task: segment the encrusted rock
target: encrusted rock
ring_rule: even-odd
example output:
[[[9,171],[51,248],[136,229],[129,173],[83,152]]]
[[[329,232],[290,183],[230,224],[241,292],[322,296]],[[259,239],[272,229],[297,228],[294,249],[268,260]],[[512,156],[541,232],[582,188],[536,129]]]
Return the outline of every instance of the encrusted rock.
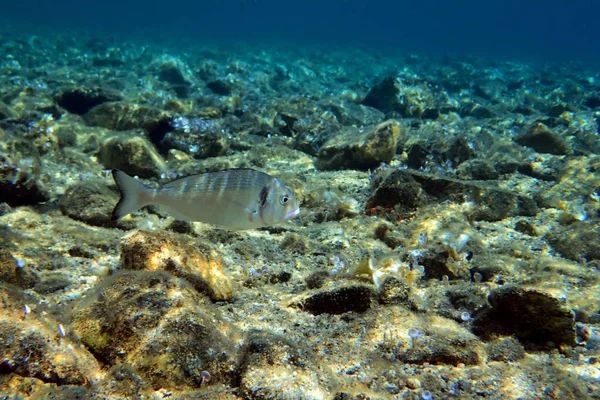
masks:
[[[107,102],[99,105],[93,108],[83,116],[86,122],[89,126],[97,126],[120,131],[124,131],[136,129],[142,129],[149,135],[151,140],[156,143],[160,141],[168,131],[172,130],[171,123],[172,115],[169,113],[156,108],[123,102]]]
[[[589,224],[581,221],[577,221],[567,226],[557,228],[550,232],[546,237],[551,246],[565,257],[577,261],[584,259],[588,261],[596,260],[600,259],[600,233]]]
[[[476,220],[497,221],[510,216],[534,216],[538,210],[537,204],[533,199],[500,189],[496,187],[475,182],[466,181],[409,170],[394,169],[379,182],[375,180],[376,188],[366,207],[376,207],[395,208],[400,212],[411,211],[430,201],[440,202],[448,200],[463,203],[466,196],[474,203],[473,209],[467,212],[470,218]]]
[[[328,140],[321,148],[318,153],[317,167],[324,170],[341,169],[359,169],[364,170],[377,167],[382,163],[389,163],[393,158],[396,152],[397,140],[400,133],[400,126],[397,121],[389,120],[367,130],[363,133],[356,128],[350,128],[344,133]]]
[[[557,155],[565,155],[569,153],[569,147],[563,138],[553,132],[545,125],[541,123],[538,123],[530,128],[528,132],[516,138],[515,141],[519,144],[523,146],[529,147],[540,153],[547,153]]]
[[[24,159],[15,159],[4,154],[0,153],[0,202],[5,202],[12,206],[29,205],[45,202],[49,200],[49,194],[45,188],[39,183],[38,174],[39,163],[36,158]]]
[[[69,326],[62,327],[68,335],[62,338],[58,326],[58,322],[48,315],[42,316],[30,310],[26,315],[23,308],[27,303],[34,304],[19,294],[11,292],[4,288],[0,287],[0,353],[2,357],[0,361],[0,369],[3,375],[13,373],[26,377],[35,378],[47,383],[54,383],[60,385],[88,385],[97,379],[100,368],[96,360],[79,344],[68,337]]]
[[[295,304],[299,308],[312,314],[317,315],[326,313],[331,314],[342,314],[348,312],[363,312],[370,308],[373,292],[371,288],[367,286],[357,285],[343,287],[323,290],[312,294]]]
[[[212,383],[232,384],[236,360],[235,342],[241,338],[234,327],[224,322],[216,313],[211,302],[183,280],[165,272],[127,271],[105,279],[80,305],[73,315],[73,328],[87,347],[108,365],[123,363],[135,365],[137,372],[156,389],[187,389],[201,386],[203,382],[202,370],[210,373]]]
[[[550,341],[558,345],[562,344],[571,345],[575,344],[575,319],[574,314],[567,305],[565,300],[558,298],[547,292],[533,289],[508,286],[493,290],[489,297],[489,301],[492,307],[491,311],[477,322],[477,329],[489,335],[489,331],[496,331],[501,334],[508,335],[513,334],[523,342],[545,345]]]
[[[115,226],[115,222],[111,220],[112,211],[118,200],[118,195],[101,182],[93,180],[89,180],[69,187],[59,201],[59,209],[66,215],[76,220],[84,222],[89,225],[102,226]]]
[[[121,258],[124,268],[134,270],[159,271],[167,271],[190,282],[199,292],[206,293],[212,300],[217,301],[230,300],[233,296],[233,290],[231,282],[222,269],[223,262],[219,254],[212,246],[197,239],[191,240],[184,235],[167,232],[156,232],[136,231],[122,238]]]
[[[387,276],[378,290],[378,299],[381,304],[405,304],[409,301],[411,293],[411,287],[406,283],[392,276]]]
[[[298,346],[285,338],[269,332],[253,330],[248,334],[240,368],[240,388],[245,398],[254,400],[277,399],[322,399],[331,398],[330,392],[333,381],[325,366],[321,365]]]
[[[101,146],[99,154],[99,161],[108,169],[118,168],[129,174],[143,178],[159,177],[163,171],[167,169],[167,164],[148,140],[140,136],[121,135],[108,138]]]
[[[23,289],[29,289],[35,286],[39,279],[36,273],[29,266],[24,264],[24,262],[20,262],[15,259],[8,249],[4,247],[0,247],[0,282],[3,282],[14,285]]]
[[[457,365],[461,363],[467,365],[481,365],[486,361],[487,357],[483,343],[474,335],[461,326],[445,318],[435,316],[428,318],[426,329],[421,330],[419,337],[412,339],[407,343],[403,343],[402,347],[396,356],[402,362],[416,364],[432,364],[436,365],[443,364]]]
[[[122,98],[119,94],[107,91],[101,88],[74,88],[70,89],[64,90],[55,98],[58,105],[64,108],[69,112],[75,114],[82,115],[86,113],[95,106],[108,102],[121,100]]]

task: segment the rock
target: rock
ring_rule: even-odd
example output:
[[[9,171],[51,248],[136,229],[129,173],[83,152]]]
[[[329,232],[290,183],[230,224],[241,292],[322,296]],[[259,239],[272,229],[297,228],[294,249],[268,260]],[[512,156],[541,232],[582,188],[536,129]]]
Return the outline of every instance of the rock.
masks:
[[[323,270],[319,270],[314,272],[305,279],[306,284],[308,289],[318,289],[322,287],[329,279],[330,281],[331,276],[328,271]]]
[[[218,252],[209,244],[201,241],[197,238],[192,240],[184,235],[167,232],[154,232],[136,231],[122,238],[121,247],[121,260],[124,268],[132,270],[159,271],[167,271],[190,282],[195,289],[206,294],[214,301],[223,301],[231,299],[233,295],[232,283],[222,270],[223,262]]]
[[[140,136],[119,135],[108,138],[102,145],[99,152],[99,161],[108,169],[119,169],[130,175],[144,178],[159,177],[167,168],[167,164],[148,140]]]
[[[323,170],[342,169],[357,169],[364,170],[377,167],[382,163],[389,163],[393,158],[396,152],[397,141],[400,133],[400,126],[398,122],[393,120],[389,120],[369,129],[362,133],[357,128],[351,128],[341,135],[330,139],[321,147],[317,155],[318,159],[316,164],[318,168]]]
[[[30,289],[34,287],[39,280],[38,275],[27,264],[22,261],[17,261],[6,247],[0,247],[0,282],[2,282],[17,286],[22,289]]]
[[[219,121],[213,120],[207,120],[199,118],[177,118],[174,123],[174,130],[168,132],[161,140],[158,145],[161,152],[166,153],[172,149],[180,150],[196,158],[201,159],[225,155],[230,146],[230,141],[226,131]]]
[[[306,352],[290,341],[283,337],[266,331],[252,330],[248,334],[243,352],[242,361],[240,368],[240,389],[244,398],[254,400],[279,399],[283,400],[302,399],[324,399],[331,398],[330,392],[333,382],[331,375],[325,366],[321,365]]]
[[[522,233],[533,237],[537,236],[537,230],[533,224],[533,223],[524,219],[520,219],[522,220],[517,221],[514,228],[515,230]]]
[[[183,280],[165,272],[127,271],[105,279],[80,305],[73,314],[73,328],[83,343],[107,365],[123,363],[135,366],[137,373],[155,389],[186,389],[199,387],[202,383],[202,371],[209,371],[212,382],[233,385],[233,372],[236,367],[236,351],[235,342],[241,339],[236,329],[222,320],[213,308],[212,303]]]
[[[58,322],[48,315],[42,316],[32,311],[24,315],[24,304],[34,304],[36,300],[29,298],[23,298],[20,294],[0,287],[0,344],[0,353],[2,357],[0,364],[2,375],[14,373],[23,377],[35,378],[47,383],[53,383],[59,385],[88,385],[94,382],[100,370],[100,366],[91,354],[79,344],[68,337],[69,326],[65,325],[67,336],[63,337],[59,336]]]
[[[547,126],[541,123],[538,123],[530,128],[528,132],[516,138],[514,141],[523,146],[529,147],[540,153],[547,153],[555,155],[565,155],[569,153],[569,147],[563,138],[549,130]]]
[[[231,95],[232,91],[232,88],[230,84],[225,81],[217,79],[217,80],[208,81],[206,85],[214,94],[222,96],[227,96]]]
[[[563,227],[558,227],[551,231],[546,237],[551,246],[565,257],[572,260],[579,261],[583,259],[590,261],[600,259],[600,233],[594,227],[594,226],[582,221],[575,221],[571,224]]]
[[[373,292],[371,288],[367,286],[355,285],[341,287],[330,289],[326,289],[309,295],[305,298],[295,303],[294,306],[299,308],[314,315],[318,315],[326,313],[331,314],[342,314],[348,312],[363,312],[370,308]]]
[[[0,202],[6,202],[9,206],[16,207],[14,206],[32,205],[45,202],[50,199],[49,194],[45,188],[39,182],[39,162],[33,158],[14,160],[7,155],[0,153]]]
[[[10,107],[4,103],[5,102],[0,101],[0,120],[10,120],[18,118],[19,114]]]
[[[532,343],[539,345],[546,345],[550,341],[557,345],[563,344],[574,345],[576,336],[574,314],[565,303],[565,299],[559,299],[548,293],[539,290],[509,286],[505,286],[492,291],[489,297],[489,301],[492,307],[489,313],[477,321],[478,329],[486,329],[485,325],[492,321],[498,324],[500,328],[494,328],[505,334],[514,334],[521,342]]]
[[[584,104],[588,107],[592,109],[600,108],[600,96],[596,95],[592,95],[586,99]],[[1,115],[1,110],[0,113]]]
[[[464,138],[456,137],[449,140],[446,138],[434,138],[428,141],[421,140],[411,144],[407,150],[407,165],[411,168],[417,170],[421,168],[426,168],[433,163],[441,165],[449,164],[453,167],[458,167],[463,163],[474,158],[475,154],[468,142]]]
[[[67,110],[68,112],[79,115],[83,115],[96,106],[108,102],[119,101],[123,98],[119,94],[105,91],[101,88],[74,88],[72,89],[63,90],[56,98],[57,104]]]
[[[180,98],[186,98],[189,96],[190,88],[193,82],[190,82],[191,76],[187,71],[185,64],[177,60],[171,59],[166,60],[157,67],[157,71],[158,79],[169,84],[171,89],[175,91],[176,95]]]
[[[425,364],[442,365],[447,364],[456,366],[460,364],[471,365],[481,365],[486,361],[487,357],[483,343],[478,340],[477,337],[453,321],[439,316],[433,316],[427,319],[427,326],[422,331],[421,337],[404,344],[396,356],[401,362],[421,365]]]
[[[103,182],[93,180],[89,180],[69,187],[59,201],[59,207],[62,213],[76,220],[81,221],[89,225],[108,227],[114,227],[118,221],[112,221],[111,217],[114,206],[117,204],[119,197],[116,193],[108,188]]]
[[[378,124],[384,121],[385,117],[384,113],[372,107],[347,101],[342,101],[338,104],[329,103],[322,107],[331,111],[336,117],[339,123],[346,126],[352,125],[365,126]]]
[[[475,180],[495,180],[499,178],[500,174],[496,170],[494,165],[490,161],[486,160],[479,159],[475,159],[462,163],[457,169],[457,176],[462,179]]]
[[[137,129],[143,129],[149,136],[150,140],[154,143],[160,142],[168,132],[172,130],[171,121],[173,116],[169,113],[153,107],[132,104],[125,102],[109,102],[98,105],[84,115],[84,119],[87,124],[91,126],[98,126],[119,131],[125,131]]]
[[[377,292],[378,300],[381,304],[408,304],[411,293],[411,287],[407,284],[399,279],[392,276],[387,276]]]
[[[367,106],[375,108],[385,113],[395,111],[403,115],[406,108],[401,99],[401,84],[397,78],[391,76],[385,78],[377,85],[372,88],[367,94],[362,103]]]
[[[485,347],[490,361],[515,362],[524,358],[525,352],[521,343],[513,337],[500,337],[486,343]]]
[[[442,202],[448,200],[463,203],[465,196],[476,205],[468,213],[473,220],[498,221],[510,216],[534,216],[538,210],[537,204],[533,199],[477,182],[464,181],[410,170],[392,169],[390,173],[378,182],[373,182],[377,185],[373,194],[367,203],[367,208],[375,207],[396,208],[398,212],[408,212],[413,211],[427,202]]]

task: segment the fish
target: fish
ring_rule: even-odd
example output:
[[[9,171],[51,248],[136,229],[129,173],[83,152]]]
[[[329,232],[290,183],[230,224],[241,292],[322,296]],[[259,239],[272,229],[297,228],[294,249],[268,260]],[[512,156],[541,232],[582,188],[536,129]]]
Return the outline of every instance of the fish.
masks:
[[[120,170],[114,168],[112,175],[121,196],[112,213],[112,220],[120,219],[147,205],[159,205],[170,215],[179,220],[202,222],[233,230],[253,229],[275,225],[292,219],[298,216],[300,211],[299,204],[291,190],[273,176],[254,169],[230,169],[187,176],[173,180],[158,188],[151,188]]]

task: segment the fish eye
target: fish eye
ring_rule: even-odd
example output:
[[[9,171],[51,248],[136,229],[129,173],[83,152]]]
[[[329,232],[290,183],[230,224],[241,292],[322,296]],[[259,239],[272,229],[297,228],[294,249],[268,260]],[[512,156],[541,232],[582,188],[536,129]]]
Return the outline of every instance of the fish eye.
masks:
[[[280,200],[280,204],[283,205],[287,204],[289,200],[289,197],[285,195],[284,195],[282,196],[281,196]]]

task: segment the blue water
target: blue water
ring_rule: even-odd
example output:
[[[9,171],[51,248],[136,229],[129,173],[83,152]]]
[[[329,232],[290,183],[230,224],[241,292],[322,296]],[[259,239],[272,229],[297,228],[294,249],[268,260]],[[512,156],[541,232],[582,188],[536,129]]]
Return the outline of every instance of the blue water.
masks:
[[[7,33],[26,30],[41,32],[48,30],[74,32],[83,30],[125,37],[132,35],[194,42],[221,41],[320,45],[408,51],[426,54],[468,54],[550,60],[576,59],[598,61],[600,57],[600,46],[597,25],[600,18],[600,3],[596,0],[550,1],[532,0],[505,0],[491,1],[469,0],[446,1],[442,0],[408,1],[307,0],[303,1],[259,0],[217,0],[199,1],[183,0],[161,1],[156,0],[132,1],[18,0],[4,0],[0,17],[0,31]]]

